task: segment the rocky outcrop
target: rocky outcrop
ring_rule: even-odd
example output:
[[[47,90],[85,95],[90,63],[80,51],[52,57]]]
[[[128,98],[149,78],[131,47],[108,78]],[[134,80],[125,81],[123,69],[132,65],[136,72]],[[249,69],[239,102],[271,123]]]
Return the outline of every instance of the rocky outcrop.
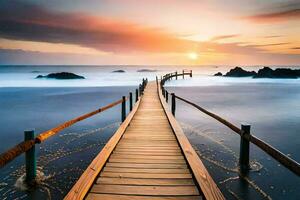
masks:
[[[139,69],[141,70],[137,70],[137,72],[156,72],[158,70],[148,69]]]
[[[213,75],[215,76],[222,76],[224,75],[220,72],[219,72],[215,74]]]
[[[256,75],[256,72],[252,71],[247,71],[243,69],[240,67],[234,67],[236,68],[232,69],[223,76],[230,77],[247,77]]]
[[[280,68],[278,68],[274,70],[269,67],[265,67],[261,69],[258,70],[258,72],[251,71],[247,71],[243,69],[240,67],[234,67],[236,68],[232,69],[224,75],[223,76],[230,77],[244,77],[263,78],[296,78],[300,77],[300,69]],[[215,76],[222,76],[222,75],[223,74],[219,72],[214,75]]]
[[[68,72],[60,72],[58,73],[51,73],[47,75],[43,76],[44,75],[39,75],[35,78],[44,78],[59,79],[85,79],[85,77],[72,73]]]
[[[296,78],[300,77],[300,69],[295,69],[295,70],[288,68],[278,68],[274,70],[268,67],[264,67],[264,68],[259,70],[255,76],[252,78]]]
[[[111,72],[113,73],[125,73],[125,70],[115,70],[113,71]]]

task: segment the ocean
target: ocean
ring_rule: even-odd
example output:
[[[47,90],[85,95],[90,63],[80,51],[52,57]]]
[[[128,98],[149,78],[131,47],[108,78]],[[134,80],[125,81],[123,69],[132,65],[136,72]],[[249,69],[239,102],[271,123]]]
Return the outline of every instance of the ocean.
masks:
[[[193,76],[167,82],[166,87],[169,91],[194,102],[219,115],[238,126],[243,123],[251,124],[251,133],[267,142],[300,163],[300,103],[300,79],[261,79],[214,77],[213,74],[219,71],[224,73],[233,66],[0,66],[0,125],[1,129],[0,138],[1,142],[0,151],[2,152],[23,140],[23,131],[27,129],[34,129],[36,134],[49,129],[61,123],[77,116],[96,109],[120,98],[136,89],[142,78],[146,78],[150,81],[164,74],[178,70],[193,69]],[[237,169],[240,137],[218,122],[190,106],[177,100],[176,117],[194,147],[197,151],[207,168],[227,199],[300,199],[300,179],[265,153],[251,144],[250,157],[252,170],[243,178],[238,176]],[[24,156],[19,157],[0,171],[0,199],[62,199],[97,153],[99,153],[121,122],[120,105],[112,109],[81,122],[63,131],[37,147],[39,174],[42,181],[36,190],[28,192],[22,191],[21,179],[24,174]],[[34,79],[38,75],[45,75],[49,73],[64,71],[71,72],[87,77],[83,80],[62,80]],[[112,71],[121,69],[126,73],[113,73]],[[257,66],[244,68],[246,69],[257,69]]]

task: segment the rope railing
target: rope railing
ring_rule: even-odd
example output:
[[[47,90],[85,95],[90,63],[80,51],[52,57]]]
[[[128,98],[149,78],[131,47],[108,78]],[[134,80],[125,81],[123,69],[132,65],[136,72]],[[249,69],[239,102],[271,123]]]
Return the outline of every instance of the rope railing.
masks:
[[[241,125],[241,128],[239,128],[230,122],[219,116],[190,101],[178,96],[173,93],[171,93],[172,100],[171,107],[172,112],[175,117],[176,102],[175,100],[176,98],[196,108],[202,112],[215,119],[232,130],[234,132],[241,136],[240,155],[239,161],[241,173],[246,173],[249,168],[249,141],[255,145],[279,162],[288,169],[300,177],[300,165],[298,162],[287,156],[269,144],[258,138],[250,133],[250,125],[244,124]],[[168,96],[169,92],[165,89],[162,83],[161,88],[163,95],[166,99],[168,103]],[[163,83],[168,80],[173,76],[171,72],[171,76],[170,74],[166,76],[162,79]]]
[[[51,129],[41,133],[36,137],[34,137],[34,131],[24,131],[25,137],[25,141],[24,141],[9,149],[0,155],[0,168],[5,166],[8,163],[23,153],[26,153],[26,179],[29,184],[35,179],[36,171],[35,145],[40,143],[55,135],[61,131],[73,125],[74,124],[84,120],[102,112],[109,109],[114,107],[117,105],[122,104],[121,115],[121,119],[123,123],[126,117],[126,101],[129,100],[129,107],[130,111],[132,110],[133,100],[133,96],[131,91],[128,96],[124,96],[120,99],[114,102],[93,111],[72,119],[57,126]],[[135,90],[136,94],[135,102],[137,102],[139,98],[143,93],[144,89],[148,83],[148,79],[143,79],[142,84],[140,84],[138,89]],[[28,177],[28,174],[33,174],[33,177]]]

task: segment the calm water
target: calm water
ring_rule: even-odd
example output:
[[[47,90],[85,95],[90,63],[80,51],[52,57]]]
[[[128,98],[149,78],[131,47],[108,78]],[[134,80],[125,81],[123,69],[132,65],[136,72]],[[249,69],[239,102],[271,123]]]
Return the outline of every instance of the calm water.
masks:
[[[33,67],[7,66],[0,66],[0,140],[3,141],[0,147],[1,152],[19,142],[23,140],[23,130],[34,128],[39,133],[69,119],[97,108],[116,100],[134,90],[144,76],[153,81],[156,75],[161,75],[176,69],[181,70],[188,67],[184,66],[180,67],[145,66],[141,67],[123,66],[104,67],[78,66],[37,66]],[[169,90],[198,104],[238,125],[244,122],[252,124],[251,130],[253,134],[266,141],[299,162],[300,158],[300,103],[300,79],[294,79],[288,80],[274,79],[227,78],[207,76],[218,71],[225,72],[229,67],[216,67],[209,66],[194,68],[193,78],[168,82]],[[218,185],[228,199],[299,199],[300,179],[280,165],[266,154],[255,147],[251,145],[251,165],[253,169],[247,178],[239,178],[237,172],[237,163],[239,148],[239,137],[224,126],[182,102],[177,101],[177,111],[176,115],[189,139],[196,149]],[[39,199],[43,198],[62,199],[93,158],[98,153],[118,127],[120,122],[120,105],[110,110],[69,128],[38,146],[38,164],[42,173],[42,183],[35,191],[25,192],[20,190],[19,178],[24,174],[24,158],[22,155],[0,171],[0,199]],[[34,78],[39,74],[44,74],[60,71],[69,71],[85,76],[86,80],[38,80]],[[156,70],[155,72],[136,72],[144,68]],[[118,69],[123,69],[127,73],[110,73]]]
[[[300,199],[300,178],[293,174],[255,146],[251,145],[251,151],[250,156],[252,169],[247,178],[239,178],[237,168],[239,152],[239,137],[229,129],[213,119],[181,101],[177,100],[177,109],[176,118],[180,121],[185,132],[194,146],[198,151],[213,177],[227,198],[232,199],[236,198],[247,199]],[[179,96],[185,97],[190,100],[219,115],[239,126],[242,123],[246,123],[251,124],[251,133],[262,139],[299,162],[300,160],[300,139],[299,135],[300,131],[300,84],[264,83],[235,83],[230,85],[182,87],[171,87],[167,90],[174,92]],[[181,81],[183,86],[185,81]]]

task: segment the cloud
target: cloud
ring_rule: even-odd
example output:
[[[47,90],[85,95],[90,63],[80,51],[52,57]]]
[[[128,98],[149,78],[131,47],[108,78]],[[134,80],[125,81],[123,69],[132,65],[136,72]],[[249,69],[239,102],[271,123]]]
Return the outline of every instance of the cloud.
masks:
[[[271,35],[267,36],[264,36],[264,38],[278,38],[283,36],[281,35]]]
[[[128,22],[106,19],[108,18],[90,16],[82,13],[64,13],[51,11],[39,6],[15,0],[0,2],[0,37],[8,39],[59,43],[74,44],[82,46],[89,47],[104,51],[115,52],[125,52],[129,53],[133,51],[160,52],[184,52],[195,46],[195,42],[178,38],[175,34],[169,33],[159,29],[143,27]]]
[[[268,44],[264,44],[258,45],[260,44],[250,45],[245,45],[248,47],[265,47],[274,46],[278,46],[290,44],[291,43],[284,42],[282,43],[276,43]]]
[[[33,59],[39,60],[42,64],[51,58],[51,62],[63,62],[64,59],[69,60],[68,63],[78,63],[82,60],[89,62],[93,58],[95,63],[107,63],[116,62],[117,58],[124,59],[125,64],[128,60],[121,55],[128,55],[130,54],[136,57],[143,56],[139,53],[147,52],[147,54],[171,54],[184,53],[194,51],[200,54],[223,55],[230,57],[239,55],[252,56],[252,61],[255,56],[267,57],[268,55],[265,50],[261,49],[261,45],[250,45],[246,46],[241,43],[228,43],[224,44],[216,41],[229,38],[237,37],[239,35],[225,35],[217,36],[211,40],[206,42],[201,42],[184,39],[176,34],[164,31],[165,30],[146,27],[120,20],[115,20],[87,15],[83,13],[68,13],[49,10],[43,7],[15,0],[0,1],[0,38],[4,38],[14,40],[30,41],[65,44],[72,44],[107,52],[113,52],[107,56],[103,56],[100,60],[96,57],[85,57],[85,60],[80,57],[84,55],[62,54],[47,54],[39,52],[8,51],[2,52],[2,56],[0,60],[7,58],[6,60],[13,60],[14,56],[21,64],[24,59],[24,63],[35,62]],[[283,43],[267,44],[270,45],[283,45]],[[79,59],[71,59],[76,57]]]
[[[219,41],[220,40],[234,38],[240,36],[239,34],[234,34],[230,35],[224,35],[216,36],[211,39],[211,41]]]
[[[293,0],[295,1],[289,1],[277,3],[273,3],[270,7],[264,9],[264,11],[259,14],[243,17],[241,18],[247,20],[254,23],[277,23],[292,20],[299,20],[300,18],[300,4],[298,0]]]
[[[296,50],[300,50],[300,47],[293,47],[290,49]]]

